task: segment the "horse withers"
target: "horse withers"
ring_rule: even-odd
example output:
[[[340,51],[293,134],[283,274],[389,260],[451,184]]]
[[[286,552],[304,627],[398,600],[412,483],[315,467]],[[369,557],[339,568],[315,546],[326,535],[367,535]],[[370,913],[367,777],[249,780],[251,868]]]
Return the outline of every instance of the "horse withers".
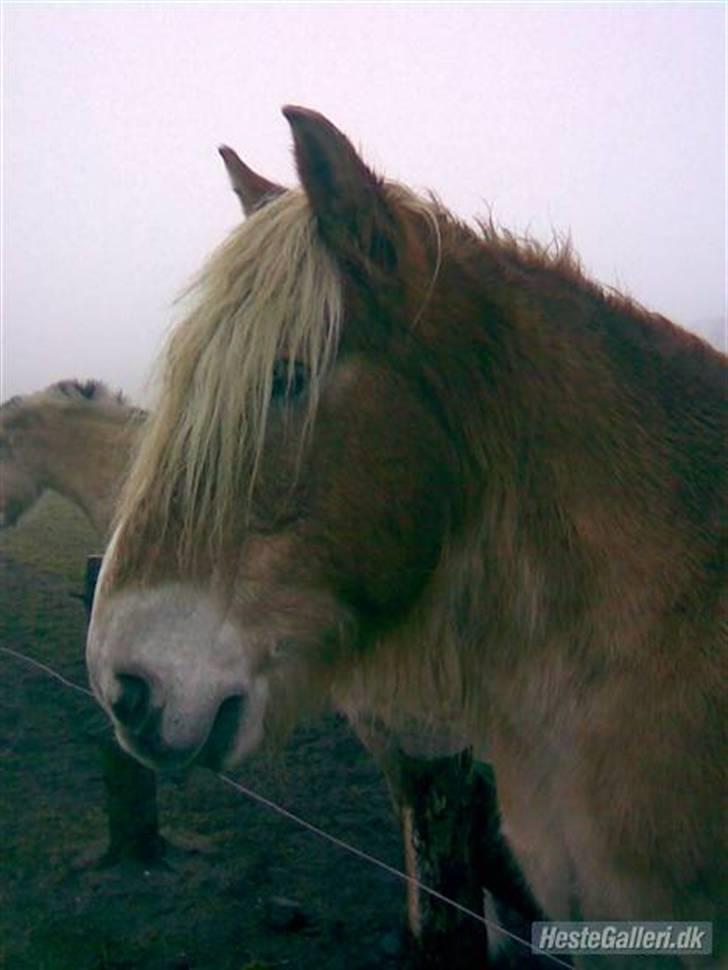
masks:
[[[302,189],[267,191],[263,203],[211,258],[198,280],[189,312],[172,333],[162,364],[159,399],[124,490],[88,637],[91,682],[126,748],[148,764],[235,763],[267,739],[279,738],[305,711],[330,700],[405,737],[456,733],[494,765],[507,832],[538,903],[555,919],[717,920],[725,871],[725,836],[719,787],[724,759],[724,629],[725,359],[697,338],[587,279],[567,248],[554,252],[482,224],[477,231],[453,218],[438,202],[375,176],[336,127],[310,110],[287,108]]]

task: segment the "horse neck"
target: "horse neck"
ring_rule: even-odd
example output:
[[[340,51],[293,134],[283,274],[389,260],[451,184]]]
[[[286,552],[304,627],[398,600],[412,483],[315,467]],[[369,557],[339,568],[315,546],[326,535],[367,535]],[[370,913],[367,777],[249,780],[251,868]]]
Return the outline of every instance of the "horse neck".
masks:
[[[113,514],[116,496],[138,432],[131,416],[123,411],[119,414],[103,412],[75,415],[61,413],[44,428],[41,452],[43,484],[73,502],[85,513],[102,536],[107,536]]]
[[[582,639],[598,628],[604,650],[631,649],[661,614],[696,578],[699,563],[713,555],[712,523],[717,519],[721,434],[718,417],[726,374],[719,355],[689,335],[623,301],[607,299],[574,271],[546,267],[527,271],[512,260],[496,259],[485,249],[457,268],[458,288],[438,314],[449,323],[433,337],[443,404],[461,455],[466,508],[448,554],[438,607],[440,626],[462,625],[472,643],[482,637],[484,616],[490,626],[489,640],[505,644],[528,643],[529,650],[545,649],[552,635]]]

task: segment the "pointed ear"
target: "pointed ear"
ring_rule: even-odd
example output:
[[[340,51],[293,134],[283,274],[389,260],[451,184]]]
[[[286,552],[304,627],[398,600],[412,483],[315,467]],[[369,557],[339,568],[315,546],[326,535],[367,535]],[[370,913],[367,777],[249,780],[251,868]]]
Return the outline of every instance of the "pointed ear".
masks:
[[[248,216],[272,199],[286,191],[283,187],[269,181],[255,172],[243,163],[235,151],[227,146],[221,146],[218,150],[223,160],[234,191],[238,195],[245,215]]]
[[[363,262],[370,268],[391,271],[396,267],[396,224],[384,197],[382,182],[363,162],[347,137],[324,117],[316,112],[296,106],[285,106],[282,111],[292,129],[295,158],[301,183],[318,220],[323,237],[335,253],[342,250],[341,255]]]

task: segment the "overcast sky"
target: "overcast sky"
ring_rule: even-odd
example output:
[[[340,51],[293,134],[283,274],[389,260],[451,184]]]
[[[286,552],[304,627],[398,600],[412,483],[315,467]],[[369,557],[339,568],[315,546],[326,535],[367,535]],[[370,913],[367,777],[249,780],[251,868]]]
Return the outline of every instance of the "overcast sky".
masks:
[[[257,170],[276,181],[294,182],[289,131],[279,107],[289,102],[319,109],[348,134],[377,169],[416,188],[433,188],[456,213],[468,218],[491,208],[501,224],[547,239],[552,228],[570,232],[588,270],[598,279],[626,290],[646,305],[690,327],[712,320],[714,342],[726,313],[726,7],[721,4],[231,4],[10,4],[3,11],[3,398],[70,376],[101,378],[139,398],[172,313],[171,302],[206,255],[240,219],[215,147],[228,142]]]

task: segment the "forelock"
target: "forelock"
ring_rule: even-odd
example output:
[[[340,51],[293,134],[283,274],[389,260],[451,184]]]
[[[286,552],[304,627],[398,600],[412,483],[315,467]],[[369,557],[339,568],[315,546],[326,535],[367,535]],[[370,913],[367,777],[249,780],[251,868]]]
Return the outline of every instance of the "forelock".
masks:
[[[180,545],[190,549],[221,540],[232,511],[241,509],[240,483],[247,480],[248,498],[256,476],[266,428],[275,364],[281,357],[304,364],[309,373],[305,429],[311,430],[322,380],[336,353],[341,319],[341,280],[334,259],[319,239],[315,218],[302,191],[289,191],[253,214],[216,250],[184,297],[191,305],[189,313],[173,330],[161,359],[158,400],[121,500],[119,522],[142,507],[152,508],[161,529],[169,520],[174,502],[183,510],[184,531]]]

